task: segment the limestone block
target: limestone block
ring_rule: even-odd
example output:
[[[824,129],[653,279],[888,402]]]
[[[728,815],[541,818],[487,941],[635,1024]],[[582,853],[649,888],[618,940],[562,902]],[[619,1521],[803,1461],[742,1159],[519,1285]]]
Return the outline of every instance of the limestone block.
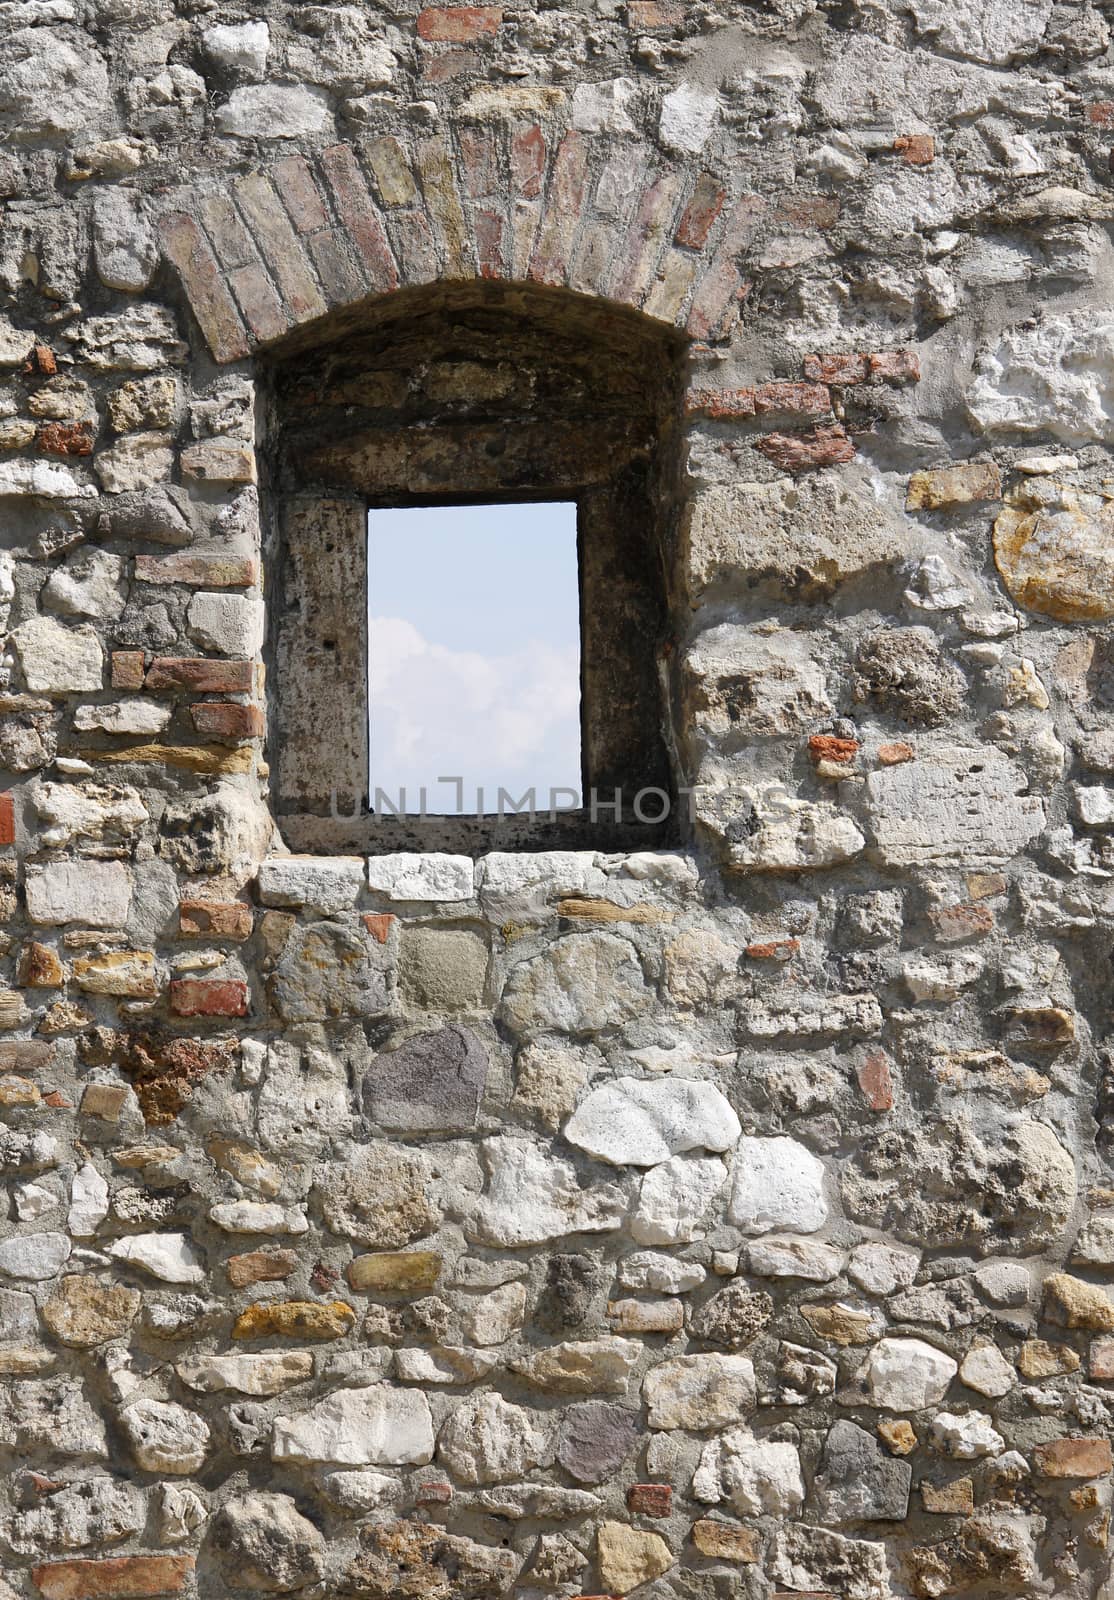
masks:
[[[676,1156],[653,1167],[642,1179],[630,1222],[630,1234],[637,1243],[664,1245],[690,1242],[703,1236],[705,1223],[726,1182],[727,1172],[722,1160]]]
[[[326,1561],[326,1541],[315,1525],[300,1513],[290,1495],[254,1492],[231,1498],[221,1506],[211,1525],[210,1545],[226,1578],[233,1586],[258,1592],[283,1593],[302,1589],[324,1576]]]
[[[775,1536],[770,1561],[771,1577],[788,1587],[800,1590],[837,1592],[847,1600],[883,1600],[892,1592],[885,1545],[870,1541],[854,1540],[824,1529],[791,1524],[779,1530]]]
[[[873,1403],[886,1409],[900,1411],[916,1411],[940,1401],[958,1370],[958,1363],[947,1354],[919,1339],[887,1337],[879,1341],[872,1350],[865,1367],[866,1383]]]
[[[574,933],[559,939],[542,954],[523,961],[510,970],[500,1009],[503,1020],[517,1031],[527,1034],[547,1029],[577,1034],[595,1033],[620,1024],[645,1011],[652,1001],[634,945],[610,933]]]
[[[202,40],[205,50],[212,60],[221,67],[251,81],[258,81],[264,76],[270,45],[270,31],[265,21],[252,21],[235,24],[217,24],[204,29]]]
[[[301,1414],[275,1417],[271,1455],[276,1462],[322,1463],[353,1466],[418,1464],[431,1461],[435,1442],[428,1402],[418,1391],[395,1389],[384,1383],[365,1387],[343,1389],[321,1400]]]
[[[137,294],[149,286],[158,260],[158,249],[153,230],[147,220],[143,198],[137,191],[113,186],[98,193],[93,212],[93,240],[94,260],[99,278],[107,287]]]
[[[856,857],[866,842],[854,820],[831,803],[804,801],[779,783],[755,787],[742,785],[723,789],[698,789],[696,799],[697,822],[722,844],[729,867],[742,871],[801,871],[835,865]]]
[[[256,595],[242,595],[219,592],[197,592],[190,601],[187,617],[191,637],[202,647],[235,658],[242,659],[254,657],[262,647],[264,623],[263,601]]]
[[[491,1391],[462,1402],[444,1424],[438,1437],[438,1456],[462,1483],[485,1484],[521,1478],[533,1468],[552,1459],[551,1434],[529,1410],[509,1403]]]
[[[975,426],[992,435],[1014,435],[1045,431],[1069,445],[1108,440],[1109,417],[1114,406],[1114,326],[1102,311],[1087,310],[1066,315],[1052,315],[1032,324],[1007,330],[993,347],[979,357],[967,395],[967,408]]]
[[[736,746],[755,736],[777,736],[812,728],[831,713],[824,670],[810,654],[807,639],[786,629],[776,633],[724,622],[699,634],[684,657],[691,720],[707,739],[719,741],[729,740]]]
[[[740,1140],[736,1151],[734,1183],[728,1209],[729,1219],[746,1232],[756,1234],[779,1228],[804,1233],[816,1232],[827,1220],[828,1208],[824,1195],[824,1168],[822,1163],[800,1143],[787,1137],[761,1138],[747,1136]]]
[[[889,867],[922,867],[956,865],[968,867],[1000,866],[1022,851],[1045,825],[1044,805],[1040,797],[1026,793],[1028,781],[1021,768],[993,748],[982,747],[950,752],[935,749],[930,757],[869,773],[865,785],[865,805],[878,859]]]
[[[67,1235],[58,1231],[17,1235],[0,1242],[0,1272],[12,1277],[33,1281],[46,1281],[56,1276],[69,1258],[73,1246]]]
[[[636,1529],[624,1523],[606,1521],[600,1525],[597,1536],[597,1557],[602,1581],[609,1594],[623,1595],[659,1576],[675,1564],[676,1559],[669,1546],[660,1535]]]
[[[784,1517],[794,1514],[803,1504],[805,1493],[799,1453],[793,1444],[758,1439],[748,1427],[730,1429],[705,1446],[692,1485],[693,1496],[702,1502],[711,1503],[727,1500],[741,1516],[770,1515]]]
[[[318,89],[296,84],[270,84],[237,88],[216,114],[217,126],[222,133],[240,137],[293,138],[327,133],[333,126],[329,96]]]
[[[166,435],[156,432],[142,432],[127,435],[111,447],[100,452],[95,456],[94,466],[103,488],[108,494],[123,494],[143,490],[167,481],[170,477],[174,459],[172,443]]]
[[[101,643],[95,630],[87,624],[74,628],[67,628],[50,617],[40,615],[20,625],[12,636],[17,657],[28,689],[35,693],[63,695],[75,692],[99,691],[102,686],[104,656]]]
[[[277,856],[266,859],[260,864],[258,882],[259,899],[266,906],[306,906],[325,916],[344,910],[356,902],[363,884],[363,860],[358,857]]]
[[[648,1407],[649,1426],[653,1429],[709,1429],[735,1423],[756,1405],[754,1368],[749,1358],[741,1355],[700,1354],[664,1360],[649,1371],[642,1385],[643,1398]]]
[[[211,1436],[208,1426],[200,1416],[175,1403],[142,1398],[120,1410],[119,1421],[121,1429],[131,1445],[136,1462],[144,1471],[161,1474],[192,1475],[203,1465]]]
[[[89,617],[104,622],[115,620],[123,610],[126,598],[123,557],[109,552],[93,550],[80,552],[52,573],[41,593],[41,602],[46,608],[65,615]]]
[[[502,1248],[545,1242],[571,1233],[614,1231],[621,1226],[627,1203],[624,1192],[611,1184],[582,1189],[570,1164],[550,1156],[542,1145],[507,1134],[484,1140],[480,1151],[486,1175],[485,1191],[466,1223],[466,1233],[478,1242]]]
[[[659,1081],[622,1077],[594,1089],[583,1099],[563,1130],[565,1139],[597,1158],[615,1165],[654,1166],[675,1154],[695,1149],[726,1151],[732,1147],[742,1131],[738,1119],[729,1103],[714,1084],[674,1077]]]
[[[369,889],[394,901],[437,902],[453,902],[470,899],[474,888],[475,866],[470,857],[433,852],[417,853],[404,852],[370,857],[367,863]]]
[[[163,1282],[188,1285],[202,1282],[205,1277],[204,1266],[186,1237],[179,1233],[130,1235],[107,1246],[108,1253],[115,1259],[134,1267]]]

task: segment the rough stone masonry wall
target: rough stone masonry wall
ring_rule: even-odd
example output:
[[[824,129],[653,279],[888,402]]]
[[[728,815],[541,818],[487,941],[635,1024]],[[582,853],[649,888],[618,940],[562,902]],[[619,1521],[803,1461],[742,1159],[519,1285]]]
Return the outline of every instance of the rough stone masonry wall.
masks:
[[[962,1594],[1091,1596],[1107,1581],[1114,1357],[1111,994],[1114,653],[1112,194],[1113,66],[1105,7],[1045,0],[607,0],[477,7],[174,0],[4,0],[0,7],[0,651],[0,1164],[0,1595],[9,1600],[282,1594],[447,1600],[610,1594],[688,1600],[820,1591],[847,1600]],[[308,859],[286,855],[268,812],[264,615],[254,354],[359,328],[362,307],[398,290],[471,281],[510,310],[520,280],[638,314],[688,343],[682,515],[669,547],[671,739],[696,815],[675,852]],[[491,373],[446,359],[411,374],[425,396],[467,397]]]

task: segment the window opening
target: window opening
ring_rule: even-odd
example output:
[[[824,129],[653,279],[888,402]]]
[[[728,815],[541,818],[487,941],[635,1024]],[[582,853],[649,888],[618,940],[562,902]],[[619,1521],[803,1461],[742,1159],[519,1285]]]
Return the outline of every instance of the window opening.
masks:
[[[521,815],[578,807],[582,799],[580,616],[576,502],[562,501],[390,507],[368,512],[368,666],[369,792],[372,811],[387,815],[478,816]]]

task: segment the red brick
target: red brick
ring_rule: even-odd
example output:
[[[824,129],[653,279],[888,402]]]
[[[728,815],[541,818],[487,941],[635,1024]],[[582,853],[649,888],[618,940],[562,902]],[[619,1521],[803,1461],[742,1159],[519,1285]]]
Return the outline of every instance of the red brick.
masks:
[[[628,26],[634,31],[643,32],[665,31],[679,28],[684,23],[684,8],[678,4],[671,4],[666,0],[628,0],[627,9]]]
[[[52,1090],[43,1095],[42,1102],[53,1109],[73,1109],[73,1104],[60,1091]]]
[[[392,213],[392,231],[402,278],[406,283],[419,283],[436,281],[439,271],[437,249],[429,222],[424,212],[415,210]]]
[[[290,323],[279,294],[262,267],[255,262],[230,272],[228,281],[247,323],[258,340],[263,341],[278,338],[288,330]]]
[[[15,821],[14,796],[9,792],[0,793],[0,846],[12,846],[15,841]]]
[[[1037,1445],[1034,1450],[1034,1463],[1037,1471],[1046,1477],[1061,1478],[1091,1478],[1109,1473],[1112,1468],[1111,1444],[1107,1438],[1087,1437],[1067,1437]]]
[[[506,257],[504,247],[504,217],[497,212],[486,209],[478,209],[474,216],[474,233],[480,276],[485,279],[499,280],[506,276]]]
[[[113,688],[125,690],[138,690],[143,688],[145,673],[145,657],[142,651],[123,650],[111,652],[111,684]]]
[[[832,196],[813,195],[789,198],[781,204],[775,214],[775,221],[788,222],[799,227],[813,227],[823,230],[834,225],[840,215],[840,201]]]
[[[547,204],[528,274],[531,279],[553,285],[563,284],[567,273],[569,252],[577,224],[583,208],[587,167],[588,145],[583,135],[571,130],[564,137],[556,152]]]
[[[746,290],[738,265],[738,259],[753,240],[767,208],[765,201],[758,196],[746,194],[737,200],[721,240],[702,279],[696,288],[687,322],[687,330],[694,337],[701,340],[718,339],[731,330],[736,305]]]
[[[1089,1349],[1089,1374],[1092,1379],[1098,1381],[1107,1381],[1114,1380],[1114,1338],[1106,1337],[1092,1340]]]
[[[905,741],[891,741],[879,745],[877,752],[879,763],[884,766],[889,766],[903,763],[913,759],[915,754],[913,747]]]
[[[651,284],[664,237],[671,224],[678,198],[680,183],[679,174],[666,172],[651,183],[645,190],[639,203],[627,241],[619,256],[615,269],[611,297],[627,304],[639,305]]]
[[[56,1051],[54,1044],[41,1040],[0,1041],[0,1072],[28,1072],[48,1069],[54,1062]]]
[[[813,735],[808,738],[809,755],[814,762],[824,761],[839,764],[849,764],[853,762],[860,748],[858,740],[841,738],[831,735]]]
[[[837,386],[849,386],[865,382],[868,375],[867,357],[862,354],[849,354],[829,353],[807,355],[803,362],[803,375],[806,380]]]
[[[857,1080],[868,1107],[875,1112],[883,1112],[893,1109],[893,1088],[889,1057],[882,1049],[872,1049],[867,1051],[857,1070]]]
[[[546,167],[546,141],[540,126],[536,125],[521,126],[516,132],[511,143],[511,172],[516,194],[523,199],[535,198],[541,193]]]
[[[219,262],[227,271],[256,261],[255,248],[250,234],[227,194],[219,192],[204,197],[199,204],[200,219]]]
[[[195,731],[218,739],[238,741],[261,737],[265,730],[265,717],[261,707],[253,704],[245,705],[216,701],[191,704],[190,713]]]
[[[691,196],[683,211],[674,236],[676,244],[685,248],[699,250],[703,248],[722,209],[727,193],[711,175],[704,173],[698,177]]]
[[[310,236],[307,244],[313,263],[330,304],[346,304],[365,294],[365,283],[353,257],[348,236],[339,229],[332,228]]]
[[[1091,126],[1103,128],[1114,128],[1114,101],[1096,101],[1087,107],[1087,121]]]
[[[916,383],[920,380],[921,374],[919,359],[915,352],[907,349],[896,350],[870,354],[868,360],[870,377],[896,384]]]
[[[248,354],[250,346],[244,327],[210,246],[194,219],[181,212],[165,217],[162,224],[162,239],[165,252],[180,274],[189,302],[214,356],[220,363],[235,360]]]
[[[993,910],[985,905],[963,903],[944,907],[933,908],[928,913],[928,919],[934,930],[937,939],[946,943],[956,943],[975,937],[982,937],[994,930],[995,922]]]
[[[818,427],[808,433],[798,434],[772,433],[757,441],[756,448],[784,472],[798,473],[853,460],[856,448],[840,425],[830,427]]]
[[[790,937],[781,939],[754,942],[745,946],[745,953],[748,958],[755,960],[768,960],[787,963],[800,950],[800,939]]]
[[[464,192],[473,199],[498,195],[502,189],[500,170],[499,148],[492,130],[484,128],[465,128],[459,129],[458,140]]]
[[[381,218],[353,152],[348,145],[337,145],[323,151],[320,160],[336,202],[338,213],[367,270],[371,287],[380,292],[397,288],[398,272]]]
[[[503,12],[501,7],[487,6],[448,6],[444,7],[427,7],[420,12],[417,21],[418,36],[428,42],[467,43],[496,34],[502,21]]]
[[[171,981],[169,988],[171,1013],[181,1017],[199,1017],[210,1016],[235,1017],[248,1015],[247,985],[243,981],[224,979],[178,979]]]
[[[151,690],[180,688],[202,693],[225,694],[245,694],[251,692],[253,672],[251,662],[198,657],[156,657],[146,675],[144,686]]]
[[[77,1559],[46,1563],[32,1568],[31,1578],[45,1600],[144,1600],[148,1597],[178,1594],[184,1590],[195,1568],[193,1556],[145,1556],[141,1555],[101,1559]]]
[[[179,909],[179,934],[184,937],[226,938],[237,941],[245,939],[251,935],[253,924],[252,908],[241,901],[182,900]]]
[[[52,349],[46,344],[36,343],[32,351],[32,360],[38,373],[44,376],[51,376],[57,373],[57,359]]]
[[[89,421],[73,422],[53,421],[40,424],[37,432],[36,441],[39,449],[45,452],[65,456],[87,456],[92,453],[94,442],[94,426]]]
[[[391,925],[396,920],[392,914],[364,913],[363,920],[366,930],[379,944],[384,945],[388,942]]]
[[[269,169],[268,175],[277,188],[289,216],[299,234],[305,235],[329,228],[329,218],[316,185],[314,177],[307,161],[302,156],[290,156],[279,161]]]
[[[450,1503],[453,1497],[453,1487],[447,1480],[427,1480],[418,1485],[415,1500],[416,1505],[445,1505]]]
[[[627,1490],[627,1506],[630,1511],[654,1518],[665,1518],[671,1515],[672,1507],[672,1487],[666,1484],[654,1483],[632,1484]]]
[[[435,84],[449,82],[464,75],[479,72],[481,68],[479,55],[476,50],[464,48],[442,48],[435,54],[424,52],[422,63],[422,77],[425,82]]]
[[[923,133],[899,136],[894,141],[893,148],[902,158],[905,163],[911,165],[927,165],[935,160],[935,141],[932,135]]]
[[[688,391],[685,398],[686,413],[704,415],[714,420],[726,420],[753,416],[755,412],[755,390],[750,387],[725,390],[697,389]]]
[[[245,588],[254,586],[258,582],[259,566],[255,558],[239,557],[214,557],[177,554],[163,557],[140,555],[135,556],[135,579],[149,583],[180,583],[211,588]]]
[[[754,391],[754,405],[757,416],[772,413],[795,414],[807,417],[824,417],[831,413],[831,397],[826,385],[820,384],[789,382],[774,382],[757,387]]]
[[[299,323],[325,313],[327,307],[316,283],[308,257],[272,185],[262,173],[251,173],[235,184],[236,200],[250,227],[255,244],[260,251],[294,321]]]

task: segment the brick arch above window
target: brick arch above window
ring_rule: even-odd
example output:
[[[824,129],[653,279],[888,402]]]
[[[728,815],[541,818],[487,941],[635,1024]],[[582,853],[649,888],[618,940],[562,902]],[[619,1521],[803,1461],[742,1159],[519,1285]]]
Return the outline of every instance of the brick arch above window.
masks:
[[[220,364],[239,360],[330,314],[395,290],[476,278],[562,287],[637,310],[698,340],[717,340],[730,333],[744,286],[739,264],[769,208],[752,193],[733,193],[709,172],[666,163],[643,147],[569,131],[552,136],[539,122],[512,126],[464,126],[408,147],[392,135],[328,147],[310,156],[293,154],[222,186],[177,192],[162,218],[162,242],[212,354]]]

